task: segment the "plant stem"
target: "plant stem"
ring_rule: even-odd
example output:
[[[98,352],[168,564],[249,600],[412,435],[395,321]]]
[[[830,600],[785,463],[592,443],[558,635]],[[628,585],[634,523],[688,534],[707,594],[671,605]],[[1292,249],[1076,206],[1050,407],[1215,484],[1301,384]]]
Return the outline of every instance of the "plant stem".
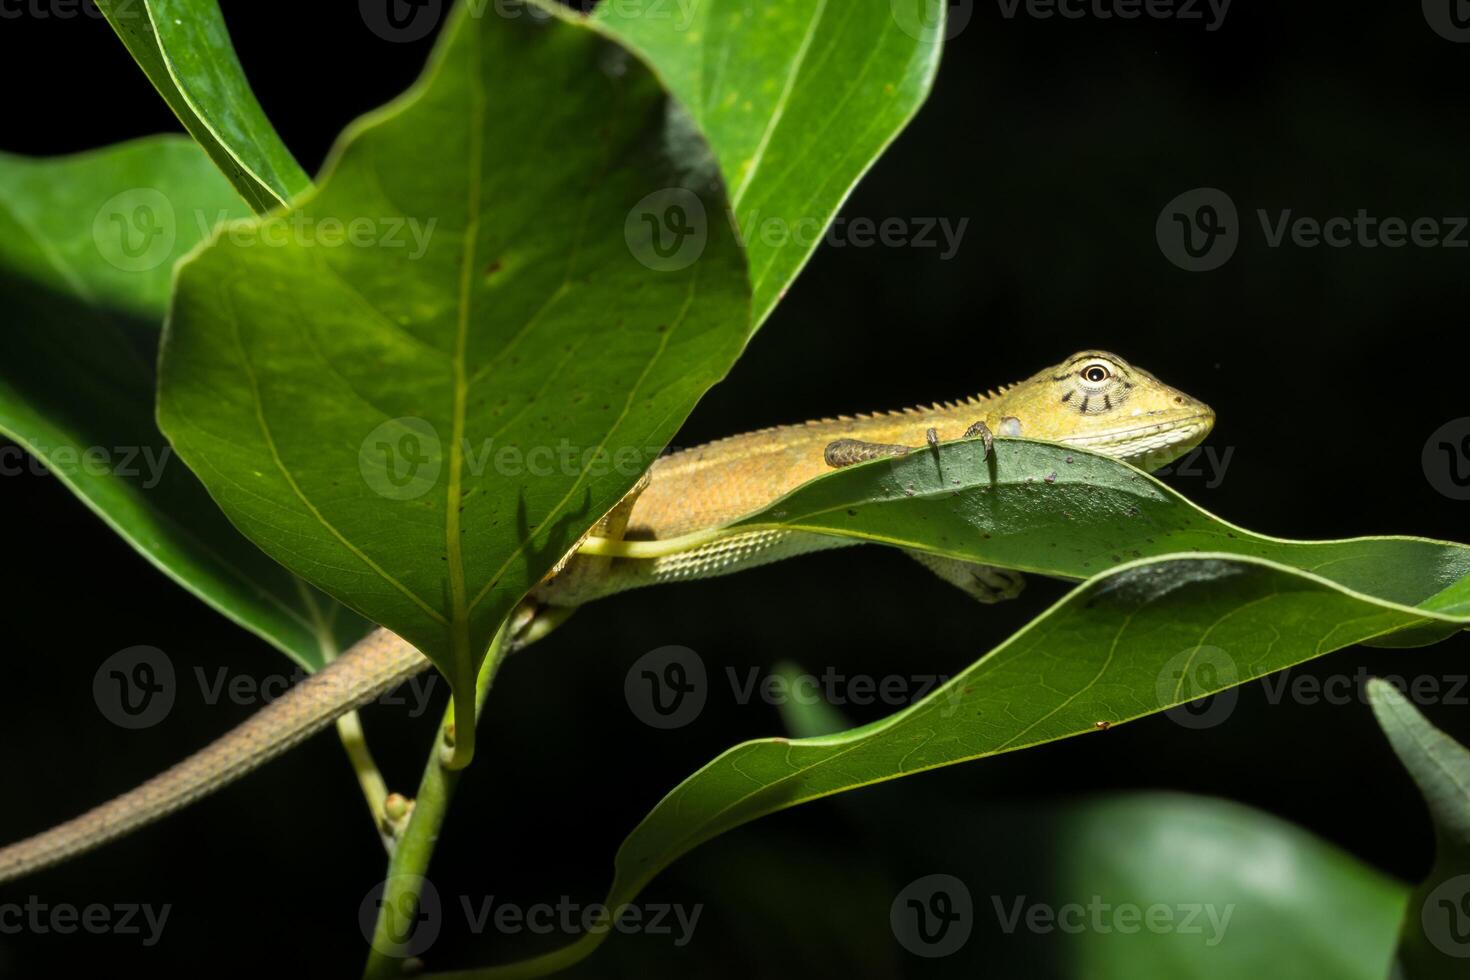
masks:
[[[398,910],[411,910],[416,914],[426,871],[461,772],[445,768],[440,751],[443,729],[441,725],[430,753],[407,826],[398,842],[390,860],[367,964],[364,971],[364,980],[390,980],[404,975],[403,939],[399,936]],[[477,678],[475,694],[475,719],[476,723],[508,645],[508,621],[497,631]],[[452,705],[446,712],[444,725],[448,725],[454,718]]]
[[[356,775],[376,830],[387,852],[391,857],[394,843],[391,825],[385,814],[386,783],[370,751],[358,711],[353,710],[339,717],[335,723],[338,735]],[[325,611],[317,600],[317,594],[299,578],[294,578],[295,585],[309,614],[324,664],[329,664],[342,653],[333,629],[333,623],[338,607]]]
[[[337,719],[336,727],[340,740],[353,767],[378,832],[390,857],[393,849],[394,842],[385,812],[385,801],[388,793],[386,783],[377,766],[366,740],[359,713],[351,710]]]

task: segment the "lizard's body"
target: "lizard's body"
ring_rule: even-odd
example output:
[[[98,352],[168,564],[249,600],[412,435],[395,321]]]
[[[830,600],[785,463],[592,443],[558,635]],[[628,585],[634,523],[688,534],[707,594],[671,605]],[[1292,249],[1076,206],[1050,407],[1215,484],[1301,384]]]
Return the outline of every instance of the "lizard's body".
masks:
[[[592,531],[603,540],[664,541],[723,527],[837,466],[934,442],[995,433],[1068,443],[1123,458],[1153,470],[1184,453],[1208,434],[1214,419],[1208,407],[1110,354],[1088,350],[1013,386],[963,401],[882,414],[821,420],[746,433],[662,457],[651,468],[647,480]],[[70,822],[0,850],[0,883],[37,870],[110,841],[180,808],[257,768],[354,708],[371,701],[431,664],[422,654],[386,630],[379,630],[220,740],[142,786]],[[544,607],[572,607],[637,586],[725,574],[799,554],[851,544],[851,540],[801,532],[760,531],[712,540],[699,540],[654,558],[623,558],[594,553],[574,554],[530,594],[531,603]],[[925,565],[986,602],[1013,594],[1020,577],[979,565],[922,556]]]

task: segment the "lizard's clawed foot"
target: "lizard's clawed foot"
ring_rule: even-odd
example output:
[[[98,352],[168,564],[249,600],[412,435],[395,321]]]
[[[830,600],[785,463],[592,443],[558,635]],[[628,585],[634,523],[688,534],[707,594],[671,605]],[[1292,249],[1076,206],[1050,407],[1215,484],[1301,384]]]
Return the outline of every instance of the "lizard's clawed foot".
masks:
[[[914,450],[909,447],[900,445],[872,443],[851,439],[841,439],[828,444],[824,451],[824,460],[830,467],[840,468],[879,458],[906,455]]]
[[[982,439],[985,447],[985,455],[987,459],[993,450],[994,436],[985,421],[977,421],[968,427],[962,437],[967,440],[978,437]]]
[[[981,564],[973,564],[968,567],[973,587],[965,589],[979,601],[986,603],[994,603],[1016,598],[1024,589],[1025,579],[1020,573],[1007,569]]]
[[[991,604],[1014,598],[1020,594],[1026,584],[1022,574],[1012,570],[979,563],[914,551],[908,551],[909,555],[941,578],[959,588],[979,602]]]

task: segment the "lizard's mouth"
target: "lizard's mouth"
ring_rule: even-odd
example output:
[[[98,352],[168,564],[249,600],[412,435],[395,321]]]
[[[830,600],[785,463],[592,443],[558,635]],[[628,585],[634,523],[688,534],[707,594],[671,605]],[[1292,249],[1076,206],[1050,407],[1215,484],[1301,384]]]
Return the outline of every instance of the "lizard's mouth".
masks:
[[[1202,411],[1125,428],[1084,434],[1063,438],[1062,442],[1123,460],[1146,470],[1152,471],[1178,459],[1203,441],[1213,428],[1214,413],[1201,405]]]

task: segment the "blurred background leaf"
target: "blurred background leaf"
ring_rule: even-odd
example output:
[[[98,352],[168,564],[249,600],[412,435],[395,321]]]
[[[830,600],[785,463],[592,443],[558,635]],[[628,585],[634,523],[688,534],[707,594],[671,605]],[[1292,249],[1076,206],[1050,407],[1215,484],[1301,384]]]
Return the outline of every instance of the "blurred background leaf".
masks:
[[[34,159],[0,154],[0,293],[6,300],[6,323],[0,331],[0,430],[43,463],[102,520],[166,575],[237,623],[262,637],[310,669],[366,633],[367,623],[287,572],[237,532],[170,448],[154,422],[155,358],[174,262],[198,243],[220,219],[248,214],[237,196],[192,140],[158,136],[66,158]]]

